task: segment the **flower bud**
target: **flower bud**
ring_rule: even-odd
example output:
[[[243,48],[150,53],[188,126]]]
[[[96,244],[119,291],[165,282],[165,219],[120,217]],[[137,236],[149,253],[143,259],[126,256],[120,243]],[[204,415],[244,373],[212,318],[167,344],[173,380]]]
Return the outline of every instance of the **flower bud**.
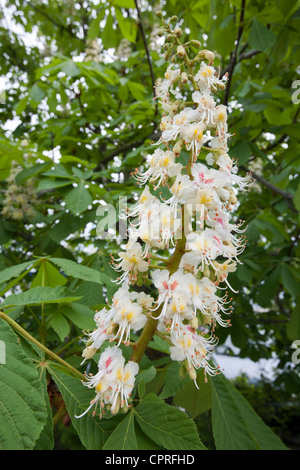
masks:
[[[97,351],[97,349],[90,346],[89,346],[85,348],[82,353],[82,357],[87,360],[91,359],[94,356]]]
[[[174,33],[178,38],[182,36],[183,32],[181,28],[180,27],[176,27],[174,30]]]
[[[179,139],[174,146],[172,150],[176,157],[178,157],[183,147],[184,143],[183,139]]]
[[[237,204],[238,201],[234,193],[231,191],[230,197],[229,200],[231,204]]]
[[[164,55],[164,60],[167,61],[170,59],[170,53],[171,53],[170,49],[166,51]]]
[[[177,55],[180,57],[184,57],[186,53],[186,52],[183,46],[181,46],[181,45],[177,47]]]
[[[192,40],[191,39],[190,44],[198,49],[201,47],[201,42],[197,40]]]
[[[210,62],[208,63],[212,63],[215,57],[214,53],[212,51],[206,50],[204,49],[198,53],[198,57],[204,58]]]
[[[188,81],[188,76],[186,72],[182,72],[181,77],[181,83],[186,84]]]
[[[195,316],[190,322],[191,328],[196,329],[198,329],[199,325],[199,322],[197,317]]]
[[[187,368],[188,374],[192,380],[196,380],[197,376],[195,369],[192,365],[190,368],[189,366],[188,370]]]

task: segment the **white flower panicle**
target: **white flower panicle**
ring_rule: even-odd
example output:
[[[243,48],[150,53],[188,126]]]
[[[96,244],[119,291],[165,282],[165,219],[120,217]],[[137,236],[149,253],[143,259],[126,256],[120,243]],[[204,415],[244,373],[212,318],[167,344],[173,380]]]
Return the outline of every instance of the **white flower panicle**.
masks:
[[[94,407],[93,416],[97,413],[97,408],[99,404],[99,418],[105,413],[104,407],[112,412],[111,413],[116,414],[121,409],[127,410],[131,405],[131,394],[139,368],[136,362],[130,361],[126,364],[121,350],[118,347],[114,346],[106,348],[100,357],[98,365],[98,372],[94,375],[88,376],[86,381],[82,383],[89,388],[94,388],[97,396],[91,401],[89,407],[80,415],[75,417],[80,418],[86,414],[90,409]]]
[[[172,32],[167,25],[166,30],[172,35],[177,51],[163,78],[157,83],[156,96],[164,112],[160,123],[161,135],[152,154],[147,156],[145,165],[132,174],[140,186],[145,186],[136,205],[128,210],[124,217],[131,219],[127,243],[116,259],[112,258],[111,265],[116,271],[121,273],[116,282],[121,285],[113,297],[110,306],[95,314],[96,330],[87,335],[84,361],[92,357],[105,341],[115,342],[116,346],[106,349],[100,357],[97,375],[87,378],[87,386],[95,388],[96,396],[87,411],[94,405],[100,405],[100,416],[107,405],[114,414],[121,408],[128,409],[135,376],[138,372],[138,365],[132,361],[126,364],[119,348],[121,344],[131,346],[131,332],[141,332],[147,321],[156,323],[156,332],[169,343],[171,359],[182,363],[197,387],[197,370],[203,369],[205,376],[219,374],[219,367],[210,363],[211,354],[218,341],[214,334],[216,326],[226,327],[230,325],[231,301],[227,289],[233,290],[228,280],[229,274],[235,271],[246,242],[241,223],[231,220],[233,210],[237,203],[238,191],[246,189],[250,182],[249,175],[243,178],[237,175],[237,166],[228,153],[228,142],[227,107],[219,103],[216,92],[225,88],[227,76],[220,77],[213,64],[214,54],[206,50],[200,51],[192,61],[188,55],[188,45],[179,43],[179,27]],[[166,45],[166,57],[174,45]]]

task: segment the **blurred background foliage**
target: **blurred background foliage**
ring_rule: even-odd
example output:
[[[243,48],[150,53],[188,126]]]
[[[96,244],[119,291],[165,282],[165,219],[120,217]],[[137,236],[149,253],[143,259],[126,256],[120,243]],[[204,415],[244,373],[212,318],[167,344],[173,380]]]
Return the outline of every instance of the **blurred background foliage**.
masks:
[[[108,265],[110,254],[118,253],[121,241],[114,229],[101,239],[95,228],[102,219],[97,212],[98,207],[112,204],[118,212],[120,197],[127,196],[127,203],[133,203],[141,190],[131,177],[131,172],[143,163],[148,152],[152,152],[152,141],[158,140],[161,112],[154,98],[153,85],[165,73],[164,42],[158,35],[160,24],[154,12],[161,10],[167,18],[176,14],[184,32],[184,40],[197,39],[216,54],[215,64],[222,75],[228,72],[228,85],[219,100],[229,108],[230,155],[237,159],[241,176],[251,170],[254,183],[250,191],[240,195],[235,217],[246,222],[248,243],[237,271],[230,276],[231,285],[240,292],[233,295],[232,328],[217,329],[222,353],[243,358],[276,360],[275,381],[253,387],[241,379],[238,384],[251,403],[287,444],[299,431],[299,420],[292,437],[286,419],[296,420],[294,413],[276,413],[277,407],[299,404],[299,366],[292,363],[292,342],[300,338],[300,249],[299,245],[300,177],[299,123],[300,115],[300,2],[295,0],[196,0],[140,1],[138,10],[135,0],[1,0],[0,23],[1,100],[0,109],[0,208],[1,212],[0,239],[0,271],[30,261],[40,260],[36,269],[16,273],[17,282],[1,278],[1,295],[5,298],[9,287],[16,294],[34,287],[64,288],[75,299],[72,303],[46,304],[47,332],[39,324],[39,306],[18,305],[10,314],[33,334],[44,338],[48,345],[76,366],[80,364],[82,345],[79,340],[82,328],[90,328],[93,311],[102,307],[117,287],[109,281],[115,274]],[[79,274],[50,259],[73,261],[99,271],[101,283]],[[200,429],[204,422],[200,414],[197,421]],[[73,440],[71,432],[63,441]],[[272,410],[265,405],[272,400]]]

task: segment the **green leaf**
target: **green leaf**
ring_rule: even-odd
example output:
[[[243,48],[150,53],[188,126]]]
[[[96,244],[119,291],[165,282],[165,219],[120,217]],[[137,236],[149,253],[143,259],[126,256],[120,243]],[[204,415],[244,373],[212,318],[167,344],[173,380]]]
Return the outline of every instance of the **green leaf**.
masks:
[[[94,319],[95,311],[89,308],[85,305],[76,302],[71,305],[63,305],[60,309],[63,314],[73,323],[78,327],[83,330],[93,330],[95,327],[95,323]]]
[[[99,286],[99,283],[93,282],[83,281],[81,283],[76,291],[76,295],[78,295],[82,297],[80,301],[80,303],[85,305],[89,307],[95,307],[101,304],[105,303],[105,302],[102,290]]]
[[[13,278],[17,277],[23,272],[31,265],[32,265],[36,262],[34,261],[30,261],[23,263],[1,270],[0,275],[0,284],[1,284]]]
[[[194,382],[190,380],[188,384],[184,388],[174,395],[173,400],[175,405],[179,407],[184,408],[192,418],[195,418],[202,413],[208,411],[211,407],[212,402],[211,393],[211,389],[209,381],[205,383],[204,375],[201,371],[197,377],[197,384],[199,389],[195,386]]]
[[[141,371],[137,376],[136,379],[135,384],[138,385],[140,381],[144,380],[143,381],[145,385],[146,384],[152,381],[156,375],[156,368],[153,366],[152,365],[149,369]]]
[[[111,2],[113,6],[126,8],[130,8],[134,9],[135,7],[135,5],[134,0],[112,0]]]
[[[89,405],[91,400],[95,398],[95,393],[83,385],[79,379],[74,378],[55,368],[51,363],[47,363],[48,370],[62,395],[68,412],[74,427],[77,432],[80,439],[87,450],[101,450],[104,444],[119,422],[120,418],[118,414],[115,418],[99,420],[99,416],[92,417],[92,409],[87,414],[80,418],[75,418],[84,412]]]
[[[31,288],[41,286],[47,286],[51,287],[62,286],[67,283],[67,278],[60,274],[60,273],[49,261],[45,259],[46,260],[41,260],[41,264],[40,264],[38,272],[31,284]]]
[[[46,422],[47,414],[46,406],[38,374],[35,367],[18,343],[18,338],[10,327],[4,320],[0,319],[0,338],[5,346],[5,363],[0,364],[1,371],[0,376],[0,419],[1,423],[0,430],[0,450],[28,450],[33,448]]]
[[[138,387],[138,395],[141,400],[145,395],[146,391],[146,387],[145,383],[143,379],[141,379],[139,384]]]
[[[292,312],[289,323],[287,325],[287,332],[288,336],[291,341],[298,340],[300,337],[300,295],[299,295],[295,306]]]
[[[66,74],[67,75],[71,77],[78,76],[80,73],[80,71],[73,60],[69,59],[62,63],[60,67],[61,71],[65,72]]]
[[[259,303],[263,306],[267,306],[271,300],[276,294],[278,290],[280,279],[281,271],[280,266],[275,266],[270,270],[268,271],[264,277],[265,281],[258,289],[258,299]]]
[[[26,168],[17,174],[15,179],[17,184],[22,184],[23,181],[27,179],[37,175],[51,166],[52,162],[50,161],[51,162],[46,162],[38,164],[36,164],[30,168]]]
[[[299,185],[298,185],[294,195],[294,203],[295,207],[298,211],[300,214],[300,182]],[[299,219],[300,222],[300,215],[298,215]]]
[[[58,335],[61,341],[63,342],[66,337],[69,333],[70,331],[70,327],[69,323],[62,313],[58,312],[55,312],[52,316],[50,322],[51,326]]]
[[[147,436],[141,429],[139,425],[135,421],[135,429],[136,437],[138,445],[138,450],[157,450],[162,449],[161,445],[160,445],[156,443]]]
[[[52,450],[54,446],[53,426],[52,409],[50,405],[47,387],[46,367],[41,367],[39,375],[46,405],[47,412],[47,416],[45,425],[35,445],[34,450]]]
[[[87,188],[85,188],[85,181],[80,181],[77,186],[72,189],[68,193],[65,198],[66,207],[71,210],[72,213],[76,215],[80,214],[85,211],[92,202],[92,197],[89,192]]]
[[[139,83],[135,82],[128,81],[127,84],[127,85],[131,92],[134,97],[137,101],[142,100],[144,99],[145,91],[145,87]]]
[[[247,401],[225,377],[221,374],[210,379],[212,391],[212,418],[213,432],[215,443],[217,450],[284,450],[286,448],[281,441],[256,413]]]
[[[77,279],[81,279],[85,281],[88,281],[99,284],[103,284],[101,277],[101,273],[94,269],[67,259],[61,258],[51,258],[51,262],[57,265],[63,270],[66,275],[73,277]]]
[[[183,388],[189,383],[191,379],[188,375],[182,378],[179,374],[180,364],[175,362],[168,367],[165,379],[165,384],[161,393],[160,396],[161,399],[164,399],[174,395],[174,394],[178,392]],[[194,388],[195,386],[193,382]]]
[[[251,156],[251,150],[247,141],[243,140],[239,140],[230,150],[229,153],[231,157],[235,158],[235,160],[237,160],[239,165],[245,164],[249,159]]]
[[[62,180],[64,179],[57,180],[53,179],[49,179],[45,178],[47,179],[42,179],[39,183],[37,189],[39,191],[57,188],[64,187],[72,184],[72,181],[70,180]]]
[[[116,6],[115,11],[116,17],[122,34],[124,38],[125,38],[130,42],[135,42],[137,30],[136,22],[131,20],[130,18],[125,18],[122,13],[120,9]]]
[[[284,264],[284,265],[281,266],[281,277],[283,285],[287,291],[288,291],[291,296],[296,297],[299,295],[299,276],[297,277],[295,272],[294,272],[290,266]]]
[[[269,29],[264,26],[258,21],[254,18],[252,25],[248,40],[249,43],[252,48],[264,52],[268,51],[275,43],[277,38],[275,34]]]
[[[135,413],[138,424],[146,435],[155,442],[160,445],[169,450],[201,450],[205,449],[199,438],[196,426],[192,419],[188,417],[185,413],[170,405],[167,405],[154,394],[150,394],[144,398],[142,402],[135,408]]]
[[[53,303],[70,302],[80,300],[80,297],[71,296],[60,286],[54,288],[48,287],[43,287],[39,286],[31,289],[25,292],[18,294],[13,294],[6,298],[2,304],[2,308],[6,308],[11,306],[26,305],[38,305],[44,303]]]
[[[132,409],[123,420],[118,425],[107,440],[104,446],[103,445],[103,450],[138,450],[137,439],[136,439],[134,423],[134,413]]]
[[[36,84],[35,83],[31,89],[30,88],[29,95],[34,103],[37,104],[44,98],[45,94],[45,92]]]
[[[88,39],[94,39],[98,37],[100,32],[100,22],[104,17],[105,13],[105,9],[103,7],[103,10],[98,14],[96,18],[92,20],[89,26],[88,35]]]

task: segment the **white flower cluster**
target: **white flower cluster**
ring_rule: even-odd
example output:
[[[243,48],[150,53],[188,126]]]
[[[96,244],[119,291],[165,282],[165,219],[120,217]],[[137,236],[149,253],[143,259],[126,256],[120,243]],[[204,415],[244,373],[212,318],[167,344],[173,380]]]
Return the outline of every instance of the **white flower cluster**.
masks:
[[[81,415],[75,417],[80,418],[86,414],[92,407],[95,407],[93,414],[95,416],[98,404],[100,408],[100,419],[105,411],[105,407],[115,414],[119,411],[120,408],[127,409],[131,406],[129,402],[132,389],[133,389],[135,378],[139,368],[136,362],[130,361],[125,365],[125,360],[120,349],[115,346],[107,348],[101,355],[98,365],[98,370],[97,374],[88,377],[84,385],[90,388],[95,388],[96,396],[90,403],[89,407]]]
[[[18,174],[22,170],[16,162],[12,162],[12,167],[9,175],[6,180],[8,185],[3,202],[3,207],[1,213],[4,218],[15,221],[19,221],[31,219],[35,216],[35,207],[38,203],[36,195],[36,190],[34,186],[34,182],[32,178],[28,179],[24,184],[20,185],[16,183],[15,179]]]
[[[129,239],[124,251],[119,252],[119,259],[112,259],[111,265],[117,271],[122,272],[117,281],[121,285],[113,297],[109,309],[105,308],[94,317],[98,328],[88,335],[86,348],[83,354],[85,360],[91,357],[106,341],[117,341],[116,352],[121,343],[129,346],[131,333],[142,329],[148,321],[155,321],[158,333],[170,344],[171,360],[182,362],[196,385],[197,370],[202,369],[212,376],[220,371],[209,363],[209,358],[217,341],[214,332],[216,324],[226,327],[231,323],[227,316],[231,311],[227,288],[232,289],[227,278],[229,273],[235,271],[239,256],[245,247],[245,238],[241,233],[240,223],[233,223],[230,219],[230,214],[237,202],[236,189],[245,189],[249,183],[249,176],[243,178],[237,175],[237,168],[228,152],[227,108],[216,103],[215,94],[219,89],[224,89],[226,77],[220,78],[213,66],[213,53],[209,51],[200,51],[197,72],[192,76],[182,71],[182,67],[168,66],[164,78],[156,88],[156,95],[165,113],[162,118],[160,127],[162,132],[158,145],[166,145],[165,151],[159,147],[147,158],[146,167],[143,171],[136,169],[134,176],[140,185],[146,185],[136,205],[124,217],[134,218],[128,231]],[[107,374],[103,367],[108,349],[100,356],[99,373],[88,380],[89,386],[95,387],[97,396],[93,403],[110,404],[113,411],[123,406],[128,408],[128,397],[133,385],[132,379],[139,367],[130,363],[124,366],[122,357],[117,355],[124,372]],[[176,98],[178,90],[177,85],[193,85],[190,102]],[[152,297],[144,292],[138,293],[130,288],[135,285],[149,285],[149,279],[158,293]],[[164,197],[155,191],[160,187],[169,191],[169,196]],[[184,47],[180,46],[178,56],[184,57]],[[117,399],[115,393],[116,389],[124,391]],[[183,157],[189,155],[187,165]],[[124,378],[128,374],[130,380],[126,382]]]

